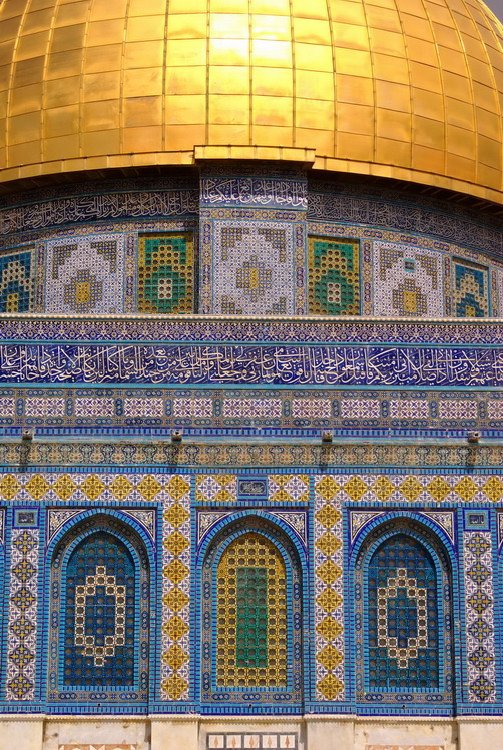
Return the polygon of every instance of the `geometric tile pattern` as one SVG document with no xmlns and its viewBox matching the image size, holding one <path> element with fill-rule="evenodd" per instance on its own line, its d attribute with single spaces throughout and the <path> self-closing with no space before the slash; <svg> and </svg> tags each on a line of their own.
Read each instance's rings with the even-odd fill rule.
<svg viewBox="0 0 503 750">
<path fill-rule="evenodd" d="M 126 276 L 124 254 L 124 235 L 114 234 L 102 234 L 60 239 L 47 243 L 46 277 L 45 286 L 45 309 L 50 312 L 81 313 L 110 313 L 124 311 L 124 285 Z"/>
<path fill-rule="evenodd" d="M 190 645 L 189 633 L 190 623 L 189 619 L 190 581 L 190 498 L 191 480 L 189 476 L 175 475 L 166 478 L 162 496 L 164 507 L 163 513 L 162 588 L 161 661 L 161 700 L 175 701 L 188 700 Z"/>
<path fill-rule="evenodd" d="M 31 389 L 15 387 L 0 387 L 0 424 L 22 427 L 39 425 L 63 427 L 105 425 L 120 427 L 141 426 L 154 426 L 170 428 L 213 428 L 232 429 L 245 426 L 252 431 L 260 431 L 264 425 L 275 430 L 290 429 L 392 429 L 396 430 L 419 429 L 490 429 L 498 426 L 494 422 L 503 420 L 503 400 L 498 391 L 478 391 L 471 389 L 466 398 L 459 392 L 423 390 L 415 391 L 356 390 L 350 394 L 340 389 L 332 390 L 323 399 L 313 390 L 303 391 L 300 399 L 295 388 L 270 389 L 268 395 L 261 389 L 250 398 L 243 389 L 236 389 L 230 399 L 228 390 L 217 388 L 198 397 L 198 390 L 184 397 L 186 391 L 176 388 L 130 390 L 122 387 L 107 388 L 89 387 L 85 390 L 47 387 Z M 363 420 L 379 420 L 372 423 Z M 462 419 L 462 425 L 455 424 Z"/>
<path fill-rule="evenodd" d="M 111 398 L 96 397 L 98 398 L 86 397 L 76 398 L 74 408 L 76 417 L 81 418 L 96 418 L 101 419 L 113 416 L 114 412 L 114 400 Z"/>
<path fill-rule="evenodd" d="M 319 701 L 341 701 L 345 699 L 344 671 L 344 655 L 345 651 L 344 636 L 343 569 L 343 541 L 341 505 L 339 497 L 339 485 L 329 475 L 315 478 L 315 549 L 314 553 L 315 573 L 315 641 L 316 663 L 316 696 Z"/>
<path fill-rule="evenodd" d="M 374 279 L 373 294 L 374 314 L 381 316 L 439 317 L 444 315 L 444 302 L 442 264 L 442 255 L 437 252 L 387 242 L 374 242 Z"/>
<path fill-rule="evenodd" d="M 332 415 L 332 404 L 331 399 L 313 398 L 293 398 L 291 401 L 291 413 L 294 418 L 313 419 L 313 418 L 322 419 L 329 419 Z"/>
<path fill-rule="evenodd" d="M 305 503 L 309 501 L 309 494 L 310 480 L 308 475 L 301 475 L 297 474 L 293 475 L 279 475 L 273 474 L 269 476 L 269 502 L 288 502 Z"/>
<path fill-rule="evenodd" d="M 32 397 L 25 400 L 25 412 L 26 416 L 43 418 L 51 416 L 54 417 L 63 417 L 65 414 L 65 398 L 56 398 Z"/>
<path fill-rule="evenodd" d="M 503 500 L 503 478 L 497 475 L 375 474 L 343 474 L 329 475 L 328 480 L 342 502 L 360 502 L 451 503 L 469 502 L 478 503 L 496 503 Z M 18 501 L 73 501 L 77 502 L 118 500 L 123 501 L 165 501 L 164 485 L 170 475 L 135 473 L 120 474 L 101 472 L 97 473 L 75 472 L 69 473 L 0 473 L 0 495 L 3 499 Z M 232 503 L 237 501 L 237 479 L 235 474 L 215 474 L 196 474 L 196 501 L 201 502 Z M 308 498 L 309 476 L 301 474 L 271 474 L 269 478 L 269 499 L 275 502 L 306 502 Z M 205 457 L 206 465 L 212 464 L 207 453 Z M 289 452 L 289 461 L 293 460 Z"/>
<path fill-rule="evenodd" d="M 25 251 L 0 256 L 0 312 L 14 313 L 19 312 L 28 312 L 32 307 L 34 288 L 34 275 L 32 251 Z"/>
<path fill-rule="evenodd" d="M 162 610 L 161 695 L 163 700 L 182 700 L 187 698 L 189 649 L 190 537 L 190 477 L 161 474 L 53 473 L 55 474 L 0 475 L 0 495 L 4 500 L 60 501 L 92 503 L 114 501 L 158 501 L 164 505 L 163 524 Z M 30 670 L 30 665 L 17 667 L 17 660 L 28 659 L 27 652 L 35 647 L 36 613 L 36 567 L 38 556 L 38 530 L 14 529 L 13 536 L 19 537 L 20 553 L 14 546 L 13 571 L 20 558 L 24 569 L 19 568 L 20 581 L 12 571 L 9 612 L 9 658 L 8 675 L 11 680 L 8 690 L 9 700 L 26 700 L 33 696 L 33 682 L 27 682 L 34 669 Z M 33 579 L 24 580 L 29 566 L 34 566 Z M 18 653 L 16 649 L 20 643 L 22 647 Z M 53 524 L 61 525 L 57 518 Z M 22 593 L 13 598 L 19 589 Z M 28 560 L 25 566 L 24 557 Z"/>
<path fill-rule="evenodd" d="M 207 418 L 213 416 L 213 406 L 212 399 L 206 398 L 199 398 L 173 398 L 172 407 L 173 416 L 186 419 L 189 418 Z"/>
<path fill-rule="evenodd" d="M 250 399 L 242 398 L 240 399 L 223 399 L 222 406 L 222 414 L 224 418 L 250 418 L 254 419 L 261 418 L 277 418 L 282 416 L 282 404 L 281 400 L 268 398 L 262 399 Z"/>
<path fill-rule="evenodd" d="M 35 529 L 12 529 L 9 599 L 7 649 L 7 675 L 6 700 L 11 701 L 22 701 L 33 700 L 35 696 L 35 668 L 37 629 L 37 616 L 38 596 L 37 587 L 39 540 L 39 531 Z"/>
<path fill-rule="evenodd" d="M 301 572 L 297 554 L 290 539 L 282 532 L 257 516 L 236 519 L 208 546 L 202 566 L 201 592 L 196 605 L 200 610 L 201 633 L 200 654 L 200 693 L 197 697 L 205 704 L 221 705 L 221 701 L 240 705 L 252 693 L 254 704 L 272 702 L 278 707 L 283 703 L 297 703 L 302 699 L 303 681 L 303 628 Z"/>
<path fill-rule="evenodd" d="M 268 539 L 257 533 L 244 533 L 227 546 L 219 562 L 216 572 L 217 584 L 214 593 L 217 607 L 216 628 L 216 684 L 221 687 L 287 687 L 287 596 L 285 563 L 276 546 Z"/>
<path fill-rule="evenodd" d="M 379 400 L 375 399 L 356 399 L 349 397 L 340 401 L 340 414 L 343 419 L 356 419 L 358 420 L 365 419 L 379 418 L 381 413 L 381 406 Z"/>
<path fill-rule="evenodd" d="M 47 650 L 48 701 L 93 703 L 97 691 L 102 699 L 117 706 L 121 702 L 145 702 L 148 694 L 149 636 L 149 567 L 145 550 L 132 526 L 109 516 L 99 515 L 80 519 L 58 541 L 50 561 L 50 585 L 49 620 L 51 624 L 44 643 Z"/>
<path fill-rule="evenodd" d="M 483 267 L 472 265 L 462 261 L 456 260 L 453 262 L 454 274 L 454 313 L 456 317 L 487 317 L 489 314 L 489 286 L 488 269 Z"/>
<path fill-rule="evenodd" d="M 375 551 L 369 564 L 367 585 L 368 593 L 368 619 L 369 689 L 374 690 L 437 688 L 439 680 L 439 622 L 437 604 L 437 583 L 435 570 L 424 547 L 405 535 L 399 535 L 387 540 Z"/>
<path fill-rule="evenodd" d="M 235 475 L 219 474 L 211 475 L 198 475 L 196 478 L 196 493 L 195 497 L 197 502 L 211 502 L 218 503 L 235 502 L 237 497 L 237 483 Z"/>
<path fill-rule="evenodd" d="M 355 643 L 354 650 L 356 697 L 358 701 L 380 700 L 384 704 L 395 704 L 406 699 L 411 705 L 433 701 L 443 704 L 451 703 L 453 695 L 453 644 L 452 587 L 445 559 L 445 549 L 435 536 L 423 537 L 424 527 L 415 527 L 415 521 L 404 516 L 386 520 L 367 535 L 355 561 L 352 588 L 355 603 L 354 616 Z"/>
<path fill-rule="evenodd" d="M 200 502 L 238 503 L 236 474 L 200 474 L 193 480 L 188 477 L 152 473 L 65 472 L 64 473 L 16 472 L 0 475 L 0 496 L 5 500 L 17 502 L 66 501 L 86 504 L 113 501 L 161 501 L 164 506 L 163 534 L 162 667 L 164 700 L 178 700 L 187 695 L 189 650 L 190 540 L 189 511 L 190 483 L 195 481 Z M 503 480 L 497 475 L 469 474 L 335 474 L 315 477 L 315 627 L 317 694 L 320 700 L 341 700 L 344 694 L 342 572 L 343 567 L 341 502 L 363 503 L 438 504 L 439 508 L 424 513 L 453 534 L 452 518 L 443 517 L 442 504 L 465 502 L 491 504 L 503 501 Z M 466 533 L 464 548 L 469 689 L 470 702 L 494 702 L 494 611 L 492 575 L 490 535 L 479 531 Z M 21 682 L 30 673 L 26 663 L 32 629 L 37 627 L 35 607 L 26 593 L 14 601 L 13 594 L 23 587 L 36 597 L 35 574 L 31 585 L 22 583 L 27 571 L 14 571 L 14 558 L 10 568 L 10 599 L 8 619 L 8 660 L 9 700 L 23 700 Z M 269 498 L 275 502 L 305 503 L 309 496 L 309 478 L 307 474 L 269 474 Z M 13 529 L 13 542 L 19 537 L 21 546 L 39 538 L 37 530 Z M 26 551 L 22 556 L 36 566 L 38 552 Z M 14 655 L 18 642 L 13 637 L 23 638 L 23 647 Z M 51 521 L 51 534 L 58 527 L 59 517 Z M 25 694 L 33 695 L 33 681 Z M 354 535 L 361 528 L 353 524 Z M 22 672 L 22 677 L 12 682 Z"/>
<path fill-rule="evenodd" d="M 390 400 L 389 405 L 389 414 L 392 419 L 407 420 L 428 419 L 430 415 L 430 402 L 424 399 L 414 398 L 403 398 L 399 400 Z"/>
<path fill-rule="evenodd" d="M 213 248 L 214 278 L 212 312 L 224 314 L 293 314 L 295 310 L 294 237 L 293 224 L 285 222 L 236 221 L 215 221 L 213 225 Z"/>
<path fill-rule="evenodd" d="M 465 399 L 458 399 L 448 398 L 439 402 L 439 418 L 447 420 L 477 419 L 478 414 L 478 406 L 476 401 Z"/>
<path fill-rule="evenodd" d="M 65 648 L 64 685 L 98 685 L 130 686 L 134 684 L 135 608 L 132 603 L 135 599 L 135 574 L 133 561 L 126 548 L 118 539 L 102 532 L 98 532 L 80 543 L 72 555 L 67 568 L 65 627 L 66 631 Z M 96 565 L 96 559 L 103 554 L 105 565 Z M 100 627 L 96 629 L 96 622 L 100 622 Z"/>
<path fill-rule="evenodd" d="M 306 341 L 306 333 L 319 343 L 343 342 L 353 344 L 397 343 L 462 344 L 486 344 L 500 339 L 502 326 L 501 320 L 488 322 L 481 326 L 472 320 L 440 320 L 434 325 L 421 319 L 403 320 L 403 325 L 397 326 L 396 322 L 382 319 L 378 320 L 358 317 L 350 321 L 336 318 L 310 321 L 302 317 L 271 320 L 266 327 L 263 320 L 250 319 L 210 318 L 202 315 L 189 321 L 168 316 L 161 318 L 145 318 L 141 316 L 118 317 L 114 323 L 114 340 L 165 340 L 187 342 L 202 340 L 214 342 L 227 342 L 231 339 L 247 342 L 263 343 L 267 341 L 293 342 Z M 50 317 L 42 321 L 33 313 L 23 316 L 7 317 L 2 325 L 6 339 L 28 339 L 36 341 L 95 341 L 99 339 L 105 342 L 110 339 L 110 323 L 107 319 L 70 318 L 63 321 Z M 35 319 L 37 326 L 32 325 Z"/>
<path fill-rule="evenodd" d="M 150 313 L 193 313 L 195 296 L 194 281 L 194 241 L 192 233 L 177 233 L 179 234 L 145 235 L 139 237 L 138 260 L 138 311 Z"/>
<path fill-rule="evenodd" d="M 308 277 L 309 281 L 309 314 L 348 315 L 360 315 L 359 243 L 355 241 L 322 237 L 308 237 L 309 257 Z"/>
<path fill-rule="evenodd" d="M 490 532 L 464 532 L 463 542 L 466 622 L 465 634 L 467 651 L 468 695 L 469 701 L 475 703 L 490 703 L 495 701 L 496 684 L 495 663 L 494 618 L 493 570 L 492 557 L 492 545 Z"/>
<path fill-rule="evenodd" d="M 15 414 L 15 409 L 16 403 L 14 398 L 4 397 L 0 397 L 0 423 L 6 423 L 9 417 L 13 417 Z"/>
<path fill-rule="evenodd" d="M 148 419 L 149 418 L 162 417 L 164 413 L 162 398 L 125 398 L 123 404 L 123 409 L 125 417 L 139 417 Z"/>
<path fill-rule="evenodd" d="M 503 399 L 498 400 L 494 399 L 487 402 L 487 413 L 489 419 L 498 420 L 498 421 L 503 420 Z"/>
</svg>

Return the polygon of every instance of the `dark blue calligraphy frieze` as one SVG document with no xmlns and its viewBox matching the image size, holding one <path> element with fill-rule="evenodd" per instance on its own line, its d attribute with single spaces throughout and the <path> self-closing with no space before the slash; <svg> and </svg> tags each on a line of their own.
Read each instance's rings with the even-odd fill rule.
<svg viewBox="0 0 503 750">
<path fill-rule="evenodd" d="M 68 383 L 210 384 L 360 386 L 500 387 L 503 383 L 503 350 L 491 348 L 370 346 L 224 345 L 100 344 L 5 344 L 0 346 L 0 383 Z"/>
<path fill-rule="evenodd" d="M 201 204 L 212 206 L 250 206 L 307 210 L 307 181 L 281 178 L 251 177 L 220 177 L 207 177 L 201 180 Z"/>
<path fill-rule="evenodd" d="M 192 190 L 177 189 L 158 192 L 134 192 L 65 197 L 31 205 L 15 207 L 0 212 L 0 235 L 28 229 L 41 229 L 45 227 L 74 223 L 108 219 L 177 216 L 197 213 L 197 193 Z"/>
</svg>

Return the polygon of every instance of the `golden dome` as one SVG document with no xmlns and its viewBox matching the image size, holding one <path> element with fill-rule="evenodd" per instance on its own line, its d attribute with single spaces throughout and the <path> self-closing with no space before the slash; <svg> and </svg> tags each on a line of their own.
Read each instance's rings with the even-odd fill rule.
<svg viewBox="0 0 503 750">
<path fill-rule="evenodd" d="M 0 4 L 0 38 L 2 82 L 0 181 L 85 170 L 160 164 L 189 164 L 200 158 L 263 158 L 311 161 L 320 169 L 384 176 L 443 187 L 502 202 L 503 26 L 480 0 L 74 0 L 15 0 Z"/>
</svg>

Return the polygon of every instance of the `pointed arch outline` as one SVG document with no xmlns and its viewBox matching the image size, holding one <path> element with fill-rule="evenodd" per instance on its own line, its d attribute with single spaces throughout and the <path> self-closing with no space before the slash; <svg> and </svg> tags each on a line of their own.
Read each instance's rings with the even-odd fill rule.
<svg viewBox="0 0 503 750">
<path fill-rule="evenodd" d="M 208 530 L 201 540 L 197 552 L 193 591 L 195 597 L 198 585 L 202 591 L 195 615 L 195 631 L 198 635 L 197 640 L 195 664 L 202 666 L 194 675 L 196 695 L 199 699 L 202 713 L 213 712 L 217 703 L 221 712 L 225 712 L 227 705 L 231 713 L 235 711 L 236 702 L 240 704 L 240 713 L 268 713 L 272 705 L 284 713 L 301 713 L 309 685 L 309 647 L 306 639 L 302 639 L 302 633 L 309 630 L 310 612 L 307 599 L 308 585 L 308 564 L 305 549 L 300 538 L 287 523 L 264 510 L 247 509 L 234 512 L 221 519 Z M 208 683 L 210 663 L 213 667 L 215 650 L 211 648 L 215 637 L 214 621 L 215 609 L 205 639 L 205 620 L 209 619 L 204 603 L 210 599 L 217 565 L 232 543 L 248 533 L 257 533 L 274 545 L 285 564 L 291 595 L 290 606 L 298 602 L 297 612 L 290 613 L 292 606 L 288 607 L 289 626 L 288 638 L 293 644 L 289 651 L 288 666 L 290 675 L 288 689 L 251 686 L 240 689 L 219 688 L 213 683 Z M 205 567 L 212 565 L 211 577 L 208 581 L 209 572 Z"/>
<path fill-rule="evenodd" d="M 357 535 L 351 553 L 349 563 L 350 567 L 349 586 L 354 595 L 349 597 L 350 605 L 351 638 L 350 651 L 355 656 L 355 669 L 351 690 L 358 704 L 365 706 L 365 711 L 372 713 L 372 706 L 386 704 L 386 712 L 401 713 L 407 704 L 418 708 L 422 705 L 432 715 L 451 715 L 454 709 L 456 696 L 456 678 L 461 664 L 459 639 L 454 638 L 454 623 L 459 620 L 459 602 L 457 578 L 457 562 L 453 542 L 442 528 L 429 519 L 417 513 L 397 509 L 389 511 L 366 524 Z M 436 576 L 437 607 L 439 612 L 438 643 L 439 673 L 439 688 L 412 687 L 389 690 L 381 688 L 369 689 L 368 648 L 368 590 L 369 566 L 376 551 L 389 540 L 400 535 L 409 537 L 422 547 L 429 556 L 434 567 Z"/>
<path fill-rule="evenodd" d="M 153 653 L 156 634 L 150 628 L 150 612 L 156 612 L 156 588 L 155 583 L 156 551 L 154 542 L 142 525 L 131 516 L 113 508 L 86 508 L 69 519 L 52 537 L 46 549 L 47 569 L 45 585 L 45 631 L 48 635 L 49 641 L 43 670 L 47 680 L 46 691 L 48 709 L 52 704 L 60 712 L 62 703 L 93 713 L 115 713 L 119 704 L 127 704 L 131 713 L 146 713 L 152 691 L 154 675 Z M 66 598 L 66 572 L 72 555 L 81 543 L 100 530 L 108 533 L 124 546 L 130 555 L 134 566 L 135 606 L 134 681 L 132 686 L 99 685 L 89 686 L 65 685 L 62 672 L 64 661 L 62 656 L 65 636 L 64 605 Z"/>
</svg>

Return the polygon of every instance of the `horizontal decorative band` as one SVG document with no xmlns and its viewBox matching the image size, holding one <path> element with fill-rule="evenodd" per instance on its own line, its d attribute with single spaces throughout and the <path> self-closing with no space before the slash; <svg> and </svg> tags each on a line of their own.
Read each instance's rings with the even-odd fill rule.
<svg viewBox="0 0 503 750">
<path fill-rule="evenodd" d="M 492 348 L 450 348 L 382 346 L 222 345 L 94 344 L 9 344 L 0 346 L 0 381 L 6 383 L 97 383 L 182 384 L 309 385 L 379 386 L 477 387 L 497 387 L 503 384 L 503 350 Z"/>
<path fill-rule="evenodd" d="M 175 468 L 186 467 L 257 467 L 307 467 L 339 470 L 343 467 L 378 467 L 383 471 L 383 467 L 418 467 L 427 472 L 453 468 L 486 470 L 501 472 L 501 445 L 472 445 L 442 441 L 417 443 L 385 444 L 354 442 L 326 444 L 275 443 L 262 441 L 247 444 L 234 441 L 225 443 L 168 442 L 168 436 L 165 443 L 157 439 L 151 443 L 140 442 L 76 441 L 38 441 L 4 440 L 0 446 L 0 466 L 29 468 L 39 466 L 165 466 L 171 471 Z"/>
</svg>

